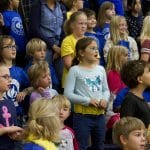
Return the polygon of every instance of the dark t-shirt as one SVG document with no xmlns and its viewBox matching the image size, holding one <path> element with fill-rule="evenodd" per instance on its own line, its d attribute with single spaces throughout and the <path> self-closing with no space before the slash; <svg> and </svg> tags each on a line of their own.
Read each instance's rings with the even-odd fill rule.
<svg viewBox="0 0 150 150">
<path fill-rule="evenodd" d="M 16 109 L 13 102 L 10 100 L 0 100 L 0 128 L 6 127 L 9 126 L 16 125 Z M 15 141 L 11 140 L 7 134 L 0 136 L 0 150 L 13 150 Z"/>
<path fill-rule="evenodd" d="M 121 109 L 120 114 L 121 118 L 123 117 L 130 116 L 135 117 L 141 119 L 144 123 L 147 128 L 150 122 L 150 109 L 147 102 L 143 99 L 142 99 L 139 97 L 138 97 L 132 93 L 130 91 L 126 96 L 121 106 Z"/>
</svg>

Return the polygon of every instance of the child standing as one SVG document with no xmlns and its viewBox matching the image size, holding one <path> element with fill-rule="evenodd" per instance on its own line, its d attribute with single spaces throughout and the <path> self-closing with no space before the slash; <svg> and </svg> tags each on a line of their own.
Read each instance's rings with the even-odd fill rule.
<svg viewBox="0 0 150 150">
<path fill-rule="evenodd" d="M 107 83 L 107 80 L 105 71 L 103 67 L 96 64 L 97 60 L 98 53 L 98 49 L 96 41 L 92 38 L 86 37 L 79 40 L 76 45 L 76 58 L 77 65 L 72 67 L 69 71 L 65 88 L 64 93 L 74 105 L 73 127 L 76 133 L 76 136 L 79 143 L 79 148 L 80 150 L 87 149 L 89 136 L 91 135 L 92 147 L 92 149 L 101 150 L 105 149 L 104 148 L 105 130 L 105 122 L 104 111 L 105 109 L 110 95 Z"/>
<path fill-rule="evenodd" d="M 141 60 L 148 61 L 150 61 L 150 30 L 149 25 L 150 27 L 150 16 L 146 16 L 144 19 L 142 30 L 140 37 L 141 43 Z"/>
<path fill-rule="evenodd" d="M 85 32 L 85 36 L 93 38 L 96 40 L 99 50 L 100 55 L 102 50 L 101 47 L 101 40 L 99 40 L 99 36 L 98 35 L 94 30 L 94 29 L 96 26 L 97 21 L 96 20 L 96 15 L 94 11 L 89 9 L 85 9 L 83 10 L 87 16 L 87 31 Z M 104 57 L 100 56 L 99 55 L 98 62 L 100 62 L 101 65 L 103 65 L 103 58 Z"/>
<path fill-rule="evenodd" d="M 123 81 L 129 88 L 130 89 L 125 98 L 121 106 L 121 110 L 120 113 L 121 117 L 131 116 L 136 117 L 142 120 L 147 128 L 150 123 L 150 108 L 147 103 L 144 99 L 143 96 L 143 92 L 146 88 L 150 86 L 150 64 L 146 62 L 141 61 L 137 61 L 133 60 L 135 61 L 130 61 L 123 65 L 121 72 L 121 77 Z"/>
<path fill-rule="evenodd" d="M 4 22 L 4 26 L 7 27 L 7 33 L 4 33 L 10 35 L 15 39 L 15 40 L 17 47 L 17 49 L 16 64 L 20 66 L 26 65 L 24 63 L 26 62 L 24 61 L 25 55 L 25 51 L 26 39 L 24 31 L 24 29 L 22 21 L 20 14 L 16 11 L 18 9 L 19 5 L 19 0 L 1 0 L 0 3 L 0 8 L 3 16 Z"/>
<path fill-rule="evenodd" d="M 55 144 L 54 145 L 55 141 L 57 144 L 59 141 L 60 124 L 59 117 L 59 113 L 57 107 L 53 102 L 49 99 L 42 98 L 35 101 L 31 104 L 29 111 L 29 120 L 25 129 L 25 143 L 23 146 L 23 150 L 29 150 L 34 149 L 43 150 L 58 150 Z"/>
<path fill-rule="evenodd" d="M 65 27 L 66 32 L 67 36 L 66 37 L 63 41 L 61 47 L 61 56 L 63 60 L 64 66 L 63 71 L 62 82 L 62 86 L 64 89 L 66 76 L 68 72 L 72 64 L 72 61 L 76 54 L 75 55 L 75 50 L 76 42 L 83 37 L 84 37 L 84 33 L 86 32 L 87 26 L 87 17 L 85 13 L 81 11 L 78 11 L 74 13 L 70 16 L 70 19 L 66 22 Z"/>
<path fill-rule="evenodd" d="M 114 124 L 113 129 L 113 137 L 114 143 L 118 145 L 123 150 L 145 150 L 146 143 L 145 130 L 145 126 L 143 122 L 141 120 L 134 117 L 125 117 L 123 118 L 122 118 Z"/>
<path fill-rule="evenodd" d="M 3 96 L 4 92 L 8 91 L 10 87 L 11 81 L 10 73 L 8 68 L 4 66 L 0 66 L 0 149 L 3 150 L 9 150 L 7 149 L 15 150 L 15 138 L 16 140 L 19 135 L 20 137 L 20 133 L 22 130 L 21 128 L 16 126 L 17 124 L 16 108 L 11 100 L 12 99 L 5 99 L 4 101 Z"/>
<path fill-rule="evenodd" d="M 127 28 L 127 24 L 126 19 L 122 16 L 115 16 L 111 19 L 110 26 L 110 37 L 106 42 L 105 46 L 104 47 L 104 58 L 107 59 L 108 52 L 111 47 L 115 45 L 121 45 L 126 47 L 127 49 L 128 47 L 128 58 L 131 60 L 137 60 L 139 57 L 138 49 L 136 41 L 132 38 L 133 37 L 128 36 Z"/>
<path fill-rule="evenodd" d="M 50 88 L 51 83 L 51 79 L 49 67 L 47 62 L 45 61 L 41 61 L 37 63 L 36 63 L 29 68 L 28 73 L 31 85 L 34 89 L 35 90 L 31 93 L 30 98 L 30 103 L 31 103 L 37 99 L 38 98 L 43 97 L 47 98 L 51 98 L 56 95 L 58 94 L 56 90 Z"/>
<path fill-rule="evenodd" d="M 77 141 L 76 140 L 74 131 L 69 127 L 64 124 L 65 120 L 69 117 L 71 110 L 71 104 L 69 100 L 64 96 L 62 95 L 57 95 L 59 96 L 55 96 L 52 100 L 54 100 L 54 104 L 55 102 L 58 106 L 60 114 L 59 116 L 60 118 L 61 129 L 60 134 L 61 142 L 60 140 L 59 150 L 79 150 Z"/>
<path fill-rule="evenodd" d="M 128 27 L 129 35 L 134 38 L 137 42 L 139 42 L 139 38 L 141 31 L 144 17 L 142 16 L 141 7 L 141 0 L 128 0 L 127 2 L 128 12 L 126 18 Z"/>
<path fill-rule="evenodd" d="M 126 86 L 121 79 L 120 72 L 121 69 L 123 64 L 127 61 L 128 57 L 128 52 L 127 48 L 126 48 L 122 46 L 114 46 L 112 47 L 111 47 L 108 53 L 107 60 L 107 64 L 106 68 L 107 72 L 107 79 L 109 88 L 111 95 L 111 96 L 109 101 L 107 110 L 111 110 L 112 112 L 112 108 L 113 102 L 116 96 L 119 92 L 122 89 Z"/>
<path fill-rule="evenodd" d="M 110 37 L 110 24 L 111 18 L 115 15 L 115 11 L 114 4 L 108 1 L 103 3 L 102 4 L 99 9 L 98 17 L 97 21 L 97 25 L 95 29 L 96 32 L 99 38 L 100 46 L 100 64 L 104 66 L 105 66 L 104 54 L 103 49 L 107 39 Z"/>
<path fill-rule="evenodd" d="M 125 85 L 121 79 L 120 72 L 121 69 L 123 64 L 127 62 L 128 58 L 128 52 L 127 48 L 126 48 L 122 46 L 114 46 L 109 50 L 107 58 L 107 68 L 106 66 L 107 72 L 107 79 L 110 91 L 111 92 L 116 95 L 117 95 L 120 90 L 125 87 Z"/>
</svg>

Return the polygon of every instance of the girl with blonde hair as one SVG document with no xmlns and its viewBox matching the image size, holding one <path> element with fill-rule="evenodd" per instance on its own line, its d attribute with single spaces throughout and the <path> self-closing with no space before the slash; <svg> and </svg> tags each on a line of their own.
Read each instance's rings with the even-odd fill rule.
<svg viewBox="0 0 150 150">
<path fill-rule="evenodd" d="M 112 98 L 116 98 L 115 97 L 118 93 L 119 91 L 125 87 L 125 85 L 121 79 L 120 72 L 121 69 L 123 64 L 127 61 L 128 57 L 128 52 L 127 48 L 118 45 L 116 46 L 111 47 L 108 53 L 107 60 L 107 64 L 106 68 L 107 72 L 107 78 L 109 89 L 112 95 L 111 96 L 113 95 L 114 96 L 110 98 L 112 99 L 110 100 L 114 100 Z"/>
<path fill-rule="evenodd" d="M 112 46 L 116 45 L 120 45 L 125 46 L 128 50 L 128 56 L 130 60 L 137 60 L 139 57 L 138 49 L 136 41 L 132 38 L 133 37 L 128 36 L 127 23 L 125 17 L 121 16 L 116 16 L 112 17 L 110 24 L 110 37 L 106 42 L 105 46 L 104 47 L 104 57 L 106 60 L 108 53 L 108 52 Z"/>
<path fill-rule="evenodd" d="M 143 23 L 142 31 L 140 36 L 141 44 L 141 60 L 148 61 L 150 60 L 150 16 L 146 16 Z"/>
<path fill-rule="evenodd" d="M 25 143 L 23 146 L 23 150 L 38 149 L 53 150 L 57 150 L 57 148 L 55 144 L 53 143 L 58 143 L 59 141 L 60 124 L 59 117 L 59 112 L 57 108 L 53 102 L 49 99 L 47 99 L 41 98 L 31 104 L 29 111 L 29 119 L 27 125 L 25 129 Z"/>
</svg>

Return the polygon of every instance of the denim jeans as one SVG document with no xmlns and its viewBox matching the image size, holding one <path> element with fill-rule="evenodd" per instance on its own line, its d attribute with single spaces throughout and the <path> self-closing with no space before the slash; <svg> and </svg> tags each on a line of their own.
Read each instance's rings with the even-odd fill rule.
<svg viewBox="0 0 150 150">
<path fill-rule="evenodd" d="M 104 150 L 105 131 L 105 119 L 104 115 L 87 115 L 79 114 L 75 113 L 73 117 L 73 127 L 76 134 L 76 137 L 78 141 L 79 145 L 79 149 L 82 150 L 87 150 L 89 145 L 89 138 L 91 135 L 91 140 L 92 144 L 90 149 L 93 150 Z"/>
</svg>

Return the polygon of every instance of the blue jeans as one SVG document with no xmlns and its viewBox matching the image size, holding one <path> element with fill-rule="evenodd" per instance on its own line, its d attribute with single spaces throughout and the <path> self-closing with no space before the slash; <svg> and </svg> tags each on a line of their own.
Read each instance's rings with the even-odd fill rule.
<svg viewBox="0 0 150 150">
<path fill-rule="evenodd" d="M 82 150 L 87 150 L 89 143 L 89 138 L 91 135 L 91 141 L 92 143 L 91 150 L 104 150 L 105 131 L 105 119 L 104 115 L 87 115 L 79 114 L 75 113 L 73 117 L 73 127 L 76 134 L 76 137 L 78 141 L 79 145 L 79 149 Z"/>
</svg>

